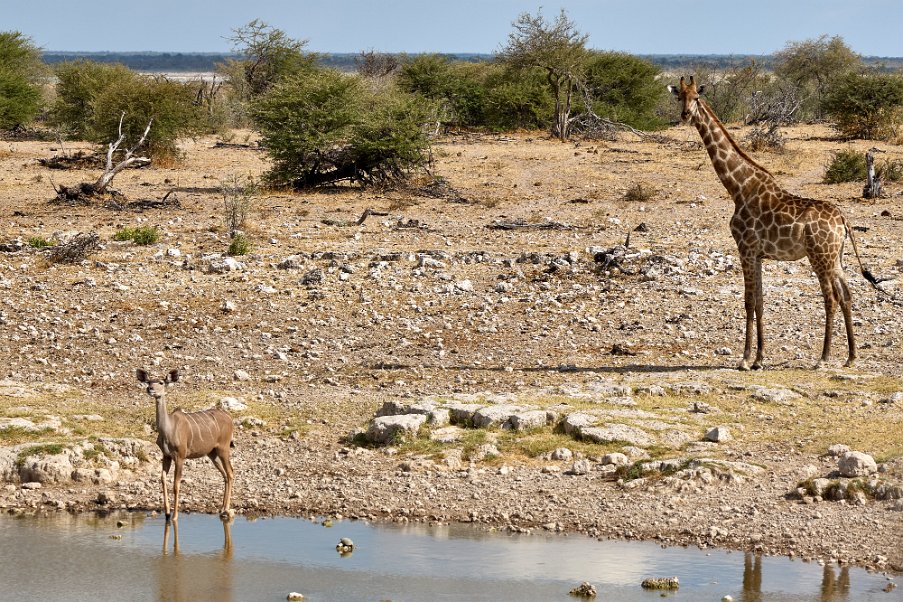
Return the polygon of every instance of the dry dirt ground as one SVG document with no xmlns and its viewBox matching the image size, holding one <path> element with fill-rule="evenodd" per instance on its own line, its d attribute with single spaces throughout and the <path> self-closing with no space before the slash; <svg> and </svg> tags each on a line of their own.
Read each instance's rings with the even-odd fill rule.
<svg viewBox="0 0 903 602">
<path fill-rule="evenodd" d="M 823 300 L 806 262 L 765 264 L 766 371 L 736 372 L 743 338 L 742 277 L 727 224 L 733 208 L 692 128 L 671 128 L 659 142 L 625 136 L 615 142 L 561 144 L 538 134 L 450 136 L 436 142 L 434 171 L 450 188 L 379 192 L 347 189 L 300 193 L 268 192 L 255 195 L 246 231 L 255 244 L 234 271 L 217 272 L 218 258 L 229 245 L 221 184 L 234 177 L 257 176 L 267 169 L 266 154 L 253 148 L 216 147 L 212 138 L 185 142 L 180 165 L 124 171 L 113 183 L 130 201 L 162 198 L 169 191 L 179 205 L 145 210 L 51 204 L 55 185 L 95 180 L 98 170 L 50 171 L 37 161 L 60 152 L 55 142 L 0 142 L 0 243 L 37 237 L 60 241 L 75 232 L 99 233 L 104 248 L 78 264 L 54 263 L 34 248 L 0 253 L 0 380 L 0 444 L 20 455 L 23 446 L 56 442 L 104 450 L 100 437 L 132 437 L 148 443 L 145 461 L 111 466 L 113 478 L 51 483 L 27 489 L 14 474 L 0 494 L 0 507 L 15 509 L 124 507 L 149 510 L 160 508 L 152 401 L 134 380 L 136 366 L 158 373 L 178 367 L 184 378 L 170 390 L 170 405 L 199 410 L 229 396 L 248 406 L 237 413 L 234 506 L 240 514 L 324 515 L 400 521 L 470 521 L 501 529 L 579 531 L 602 537 L 656 539 L 663 543 L 718 546 L 903 571 L 903 502 L 852 495 L 842 501 L 792 495 L 806 478 L 834 478 L 838 460 L 826 453 L 833 443 L 870 454 L 880 463 L 876 479 L 891 487 L 903 484 L 903 411 L 901 367 L 901 186 L 890 182 L 886 199 L 862 201 L 860 184 L 822 185 L 823 169 L 832 152 L 848 146 L 863 151 L 873 144 L 839 142 L 826 127 L 790 128 L 786 153 L 755 155 L 790 191 L 836 202 L 854 225 L 862 260 L 885 281 L 879 294 L 859 275 L 849 245 L 845 257 L 861 358 L 853 369 L 841 369 L 846 353 L 841 321 L 835 322 L 835 352 L 827 369 L 811 370 L 822 348 Z M 463 429 L 437 442 L 425 428 L 416 439 L 382 447 L 352 441 L 385 402 L 423 401 L 526 404 L 564 415 L 579 409 L 648 437 L 638 444 L 580 441 L 552 425 L 519 433 L 503 429 Z M 680 478 L 614 473 L 602 461 L 611 451 L 640 459 L 731 461 L 725 472 L 685 471 Z M 222 482 L 208 462 L 192 461 L 183 488 L 183 511 L 216 511 Z M 163 238 L 149 247 L 111 240 L 118 229 L 146 225 L 158 226 Z M 702 437 L 714 425 L 730 428 L 731 440 L 707 444 Z M 630 232 L 629 248 L 600 270 L 601 252 L 624 243 Z M 625 200 L 625 193 L 638 183 L 654 193 L 646 200 Z M 492 228 L 500 223 L 557 224 L 560 228 Z M 886 158 L 903 159 L 903 147 L 882 144 Z M 104 453 L 81 454 L 79 462 L 101 462 Z M 366 209 L 384 213 L 354 224 Z M 17 417 L 39 426 L 11 426 Z"/>
</svg>

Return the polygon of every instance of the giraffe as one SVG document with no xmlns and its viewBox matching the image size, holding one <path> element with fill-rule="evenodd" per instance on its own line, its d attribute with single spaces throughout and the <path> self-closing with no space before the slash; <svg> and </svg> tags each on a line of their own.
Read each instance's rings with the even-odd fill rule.
<svg viewBox="0 0 903 602">
<path fill-rule="evenodd" d="M 845 238 L 848 234 L 862 274 L 877 289 L 877 280 L 862 264 L 850 227 L 839 209 L 829 202 L 799 197 L 783 189 L 769 171 L 752 160 L 734 141 L 709 105 L 700 96 L 705 86 L 697 87 L 692 75 L 688 85 L 682 76 L 678 86 L 668 86 L 670 92 L 678 97 L 681 107 L 681 121 L 691 123 L 698 130 L 718 177 L 734 201 L 735 207 L 730 223 L 730 230 L 737 245 L 744 278 L 744 305 L 746 317 L 746 336 L 743 356 L 738 368 L 742 370 L 761 369 L 764 355 L 762 260 L 795 261 L 807 256 L 819 282 L 825 305 L 825 326 L 822 353 L 816 369 L 829 359 L 833 319 L 839 304 L 846 329 L 849 354 L 845 366 L 852 366 L 856 358 L 856 350 L 851 311 L 851 293 L 843 272 L 842 257 Z M 756 332 L 756 357 L 750 366 L 754 325 Z"/>
</svg>

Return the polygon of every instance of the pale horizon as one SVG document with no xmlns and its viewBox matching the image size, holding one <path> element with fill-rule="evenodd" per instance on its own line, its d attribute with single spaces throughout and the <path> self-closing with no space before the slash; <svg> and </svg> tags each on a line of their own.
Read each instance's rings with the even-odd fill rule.
<svg viewBox="0 0 903 602">
<path fill-rule="evenodd" d="M 505 43 L 514 21 L 522 12 L 536 13 L 541 4 L 502 0 L 460 0 L 454 3 L 407 0 L 376 2 L 365 0 L 300 1 L 270 0 L 221 0 L 214 4 L 190 0 L 159 0 L 151 5 L 127 5 L 109 0 L 79 3 L 57 0 L 35 3 L 0 0 L 0 31 L 20 31 L 46 52 L 119 52 L 228 53 L 233 49 L 228 39 L 233 30 L 256 18 L 285 31 L 291 38 L 308 40 L 307 50 L 330 54 L 346 54 L 369 50 L 397 53 L 495 54 Z M 554 18 L 562 7 L 581 32 L 589 35 L 588 48 L 643 54 L 736 55 L 768 55 L 783 49 L 787 42 L 838 35 L 856 52 L 866 57 L 903 57 L 903 44 L 897 30 L 903 21 L 903 3 L 893 0 L 864 0 L 854 3 L 844 0 L 761 0 L 754 5 L 712 0 L 687 0 L 681 4 L 659 0 L 562 0 L 541 9 L 548 19 Z"/>
</svg>

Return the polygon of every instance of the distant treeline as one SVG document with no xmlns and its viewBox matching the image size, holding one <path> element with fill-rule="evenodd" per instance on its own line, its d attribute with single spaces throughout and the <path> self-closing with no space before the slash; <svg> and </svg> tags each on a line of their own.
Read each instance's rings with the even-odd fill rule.
<svg viewBox="0 0 903 602">
<path fill-rule="evenodd" d="M 50 52 L 44 51 L 43 60 L 49 64 L 81 59 L 104 63 L 120 63 L 133 70 L 149 72 L 213 72 L 217 64 L 239 56 L 224 53 L 112 52 Z M 723 69 L 754 61 L 770 70 L 774 59 L 773 55 L 705 55 L 683 54 L 638 55 L 650 61 L 664 70 L 671 71 L 704 65 L 710 68 Z M 320 64 L 344 71 L 352 71 L 356 69 L 360 53 L 319 54 Z M 863 63 L 889 71 L 903 69 L 903 57 L 863 57 Z M 493 59 L 493 55 L 474 53 L 441 54 L 458 61 L 477 62 Z"/>
</svg>

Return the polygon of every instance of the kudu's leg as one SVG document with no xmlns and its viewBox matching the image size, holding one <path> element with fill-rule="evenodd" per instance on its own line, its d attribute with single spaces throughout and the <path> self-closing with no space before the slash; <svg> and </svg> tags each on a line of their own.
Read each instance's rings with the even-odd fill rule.
<svg viewBox="0 0 903 602">
<path fill-rule="evenodd" d="M 173 484 L 173 504 L 172 521 L 176 521 L 178 517 L 179 505 L 180 486 L 183 472 L 183 466 L 184 460 L 178 457 L 174 459 L 175 466 Z"/>
<path fill-rule="evenodd" d="M 221 515 L 231 517 L 230 508 L 231 495 L 234 478 L 234 472 L 231 463 L 228 447 L 225 451 L 219 450 L 212 451 L 209 455 L 212 462 L 223 476 L 224 480 L 224 492 L 222 504 L 220 510 Z"/>
<path fill-rule="evenodd" d="M 166 520 L 169 521 L 171 516 L 170 513 L 169 497 L 167 485 L 167 479 L 170 468 L 172 462 L 172 458 L 168 456 L 164 456 L 162 461 L 161 480 L 163 503 L 164 513 Z"/>
</svg>

